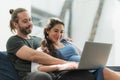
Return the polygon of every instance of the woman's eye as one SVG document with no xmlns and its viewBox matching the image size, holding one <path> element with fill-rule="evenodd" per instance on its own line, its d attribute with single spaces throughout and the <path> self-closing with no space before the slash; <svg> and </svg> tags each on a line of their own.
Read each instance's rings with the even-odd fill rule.
<svg viewBox="0 0 120 80">
<path fill-rule="evenodd" d="M 64 33 L 64 31 L 61 31 L 61 33 Z"/>
<path fill-rule="evenodd" d="M 56 30 L 55 32 L 57 32 Z"/>
<path fill-rule="evenodd" d="M 54 30 L 54 32 L 59 32 L 56 30 Z"/>
</svg>

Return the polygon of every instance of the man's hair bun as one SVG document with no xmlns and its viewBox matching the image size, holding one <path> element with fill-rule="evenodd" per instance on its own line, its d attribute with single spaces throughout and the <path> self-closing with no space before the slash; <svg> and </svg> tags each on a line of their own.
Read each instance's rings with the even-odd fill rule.
<svg viewBox="0 0 120 80">
<path fill-rule="evenodd" d="M 11 15 L 14 11 L 14 9 L 10 9 L 9 12 Z"/>
</svg>

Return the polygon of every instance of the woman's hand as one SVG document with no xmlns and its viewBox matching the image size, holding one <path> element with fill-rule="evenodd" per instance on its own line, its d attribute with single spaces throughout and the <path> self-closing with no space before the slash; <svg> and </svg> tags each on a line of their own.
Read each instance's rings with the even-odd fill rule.
<svg viewBox="0 0 120 80">
<path fill-rule="evenodd" d="M 61 64 L 57 65 L 59 71 L 62 70 L 74 69 L 78 68 L 78 63 L 74 62 L 68 62 L 64 64 Z"/>
</svg>

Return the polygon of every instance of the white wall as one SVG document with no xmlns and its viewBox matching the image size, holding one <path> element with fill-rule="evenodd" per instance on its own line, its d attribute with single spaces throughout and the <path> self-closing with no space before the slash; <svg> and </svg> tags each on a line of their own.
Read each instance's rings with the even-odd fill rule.
<svg viewBox="0 0 120 80">
<path fill-rule="evenodd" d="M 34 7 L 41 9 L 39 10 L 47 11 L 52 14 L 57 15 L 55 16 L 59 16 L 62 8 L 61 7 L 63 6 L 63 2 L 66 0 L 31 0 L 32 4 L 33 6 L 34 4 Z"/>
<path fill-rule="evenodd" d="M 72 37 L 73 39 L 78 45 L 81 49 L 82 51 L 85 41 L 87 41 L 90 35 L 90 33 L 93 23 L 94 18 L 96 14 L 96 10 L 98 9 L 99 1 L 101 0 L 74 0 L 73 13 L 73 29 L 72 27 L 73 32 Z M 116 60 L 116 54 L 117 54 L 119 53 L 115 53 L 114 45 L 115 39 L 115 32 L 113 28 L 113 23 L 112 25 L 113 21 L 111 20 L 113 20 L 112 16 L 114 15 L 113 13 L 115 9 L 115 4 L 115 0 L 104 0 L 105 2 L 103 8 L 103 9 L 100 20 L 98 26 L 97 32 L 95 38 L 94 42 L 95 41 L 98 42 L 102 42 L 113 43 L 113 47 L 111 51 L 110 56 L 108 60 L 107 65 L 117 65 Z M 79 4 L 79 5 L 76 4 L 80 3 Z M 78 8 L 79 6 L 79 10 Z"/>
<path fill-rule="evenodd" d="M 112 15 L 113 19 L 112 21 L 113 27 L 115 31 L 115 55 L 114 53 L 115 57 L 115 64 L 120 65 L 120 60 L 119 62 L 120 58 L 120 27 L 119 29 L 120 25 L 120 0 L 115 0 L 115 4 L 114 8 L 115 8 L 113 12 L 114 15 Z"/>
<path fill-rule="evenodd" d="M 105 0 L 104 7 L 103 5 L 103 10 L 101 16 L 98 26 L 97 32 L 95 37 L 95 41 L 97 42 L 101 42 L 112 43 L 113 44 L 109 58 L 108 63 L 106 64 L 111 65 L 115 65 L 115 55 L 116 55 L 114 47 L 115 37 L 115 32 L 113 28 L 113 22 L 112 21 L 113 17 L 112 17 L 115 7 L 114 9 L 115 4 L 114 1 L 116 0 Z"/>
<path fill-rule="evenodd" d="M 26 8 L 29 12 L 31 9 L 31 4 L 30 0 L 1 0 L 0 3 L 0 13 L 1 11 L 0 16 L 0 51 L 6 50 L 6 42 L 10 35 L 11 37 L 12 33 L 10 32 L 9 23 L 10 18 L 9 9 L 15 9 L 19 7 Z"/>
<path fill-rule="evenodd" d="M 93 23 L 94 17 L 95 17 L 97 8 L 98 8 L 99 0 L 74 0 L 73 9 L 73 16 L 72 31 L 73 29 L 72 34 L 72 36 L 73 40 L 77 43 L 80 48 L 83 49 L 84 44 L 86 40 L 88 40 L 90 33 Z"/>
</svg>

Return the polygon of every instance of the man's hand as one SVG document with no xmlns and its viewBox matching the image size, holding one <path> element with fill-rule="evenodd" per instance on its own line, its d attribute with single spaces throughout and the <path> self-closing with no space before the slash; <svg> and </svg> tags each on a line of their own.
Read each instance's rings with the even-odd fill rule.
<svg viewBox="0 0 120 80">
<path fill-rule="evenodd" d="M 66 41 L 72 42 L 74 41 L 70 38 L 68 37 L 63 39 L 67 40 Z"/>
</svg>

